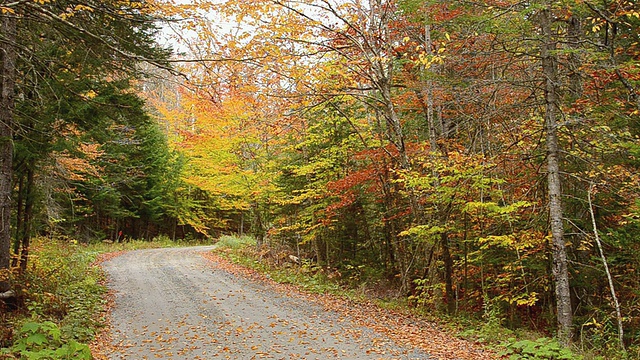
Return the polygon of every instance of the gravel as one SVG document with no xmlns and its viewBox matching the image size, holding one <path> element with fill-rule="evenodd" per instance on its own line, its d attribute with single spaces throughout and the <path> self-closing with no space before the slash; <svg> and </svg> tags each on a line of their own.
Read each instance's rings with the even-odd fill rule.
<svg viewBox="0 0 640 360">
<path fill-rule="evenodd" d="M 201 252 L 210 251 L 212 247 L 191 247 L 132 251 L 105 262 L 103 266 L 110 278 L 110 287 L 116 293 L 115 304 L 111 314 L 111 337 L 117 351 L 108 355 L 109 359 L 368 359 L 429 359 L 428 355 L 416 350 L 401 347 L 384 336 L 368 328 L 355 325 L 348 316 L 329 311 L 318 304 L 278 291 L 271 286 L 255 280 L 245 279 L 230 273 L 200 255 Z"/>
</svg>

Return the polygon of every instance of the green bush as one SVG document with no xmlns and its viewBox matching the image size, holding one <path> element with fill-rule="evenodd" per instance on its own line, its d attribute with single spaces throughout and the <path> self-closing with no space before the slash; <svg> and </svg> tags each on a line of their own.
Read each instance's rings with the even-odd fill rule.
<svg viewBox="0 0 640 360">
<path fill-rule="evenodd" d="M 27 270 L 13 280 L 20 298 L 21 308 L 4 319 L 4 325 L 19 329 L 14 336 L 2 344 L 8 348 L 3 348 L 0 353 L 8 358 L 29 359 L 91 359 L 90 351 L 85 344 L 93 339 L 97 328 L 102 326 L 99 315 L 103 308 L 106 289 L 102 284 L 103 274 L 99 268 L 91 265 L 99 253 L 91 248 L 68 239 L 35 238 L 32 243 L 31 253 Z"/>
<path fill-rule="evenodd" d="M 517 341 L 513 338 L 511 338 L 500 346 L 505 349 L 499 352 L 499 356 L 506 357 L 511 360 L 527 359 L 538 360 L 578 360 L 582 359 L 582 356 L 576 355 L 569 349 L 560 345 L 555 339 L 545 338 L 540 338 L 536 340 L 523 340 Z"/>
<path fill-rule="evenodd" d="M 91 351 L 87 345 L 81 344 L 72 339 L 65 339 L 59 327 L 54 323 L 50 321 L 46 321 L 41 323 L 35 322 L 27 322 L 22 326 L 12 347 L 8 349 L 2 349 L 0 354 L 8 358 L 33 360 L 38 359 L 49 359 L 53 360 L 66 359 L 88 360 L 92 359 Z"/>
</svg>

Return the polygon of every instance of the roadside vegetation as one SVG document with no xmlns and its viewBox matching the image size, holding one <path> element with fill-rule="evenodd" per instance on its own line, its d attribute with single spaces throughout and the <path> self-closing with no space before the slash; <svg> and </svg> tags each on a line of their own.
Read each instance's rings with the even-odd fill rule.
<svg viewBox="0 0 640 360">
<path fill-rule="evenodd" d="M 118 243 L 95 242 L 87 244 L 66 238 L 53 238 L 36 237 L 32 243 L 29 267 L 13 281 L 20 286 L 14 288 L 17 294 L 14 300 L 5 305 L 0 314 L 0 359 L 91 359 L 91 352 L 88 345 L 104 325 L 108 299 L 104 274 L 98 265 L 101 261 L 117 254 L 121 251 L 150 248 L 183 246 L 197 242 L 176 242 L 166 237 L 159 237 L 151 241 L 129 240 Z"/>
<path fill-rule="evenodd" d="M 9 306 L 14 310 L 2 312 L 1 324 L 2 334 L 2 355 L 8 358 L 25 359 L 90 359 L 91 355 L 87 343 L 91 341 L 102 321 L 100 315 L 105 303 L 106 290 L 104 286 L 104 278 L 99 268 L 91 265 L 97 260 L 100 246 L 88 246 L 79 244 L 75 241 L 40 238 L 36 238 L 33 244 L 30 265 L 15 283 L 21 285 L 15 289 L 17 296 Z"/>
</svg>

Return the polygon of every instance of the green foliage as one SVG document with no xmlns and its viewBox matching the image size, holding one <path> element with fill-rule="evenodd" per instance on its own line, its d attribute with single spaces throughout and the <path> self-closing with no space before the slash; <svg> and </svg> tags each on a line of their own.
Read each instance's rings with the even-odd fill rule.
<svg viewBox="0 0 640 360">
<path fill-rule="evenodd" d="M 68 210 L 64 217 L 70 219 L 68 224 L 80 229 L 90 229 L 114 240 L 118 231 L 123 230 L 125 236 L 137 238 L 143 237 L 140 224 L 152 224 L 165 233 L 169 233 L 170 229 L 168 225 L 176 222 L 167 220 L 175 218 L 181 209 L 175 208 L 182 203 L 176 200 L 176 194 L 181 184 L 177 181 L 182 164 L 178 155 L 169 150 L 166 137 L 159 128 L 158 124 L 149 117 L 140 98 L 129 92 L 129 84 L 125 82 L 102 84 L 94 100 L 100 105 L 86 106 L 81 117 L 92 116 L 94 120 L 80 140 L 100 145 L 100 154 L 87 162 L 100 171 L 72 181 L 78 200 L 71 204 L 65 197 L 58 199 Z M 105 222 L 105 217 L 111 221 Z"/>
<path fill-rule="evenodd" d="M 19 60 L 16 65 L 19 81 L 16 91 L 14 171 L 21 184 L 27 172 L 35 171 L 35 188 L 16 196 L 22 203 L 35 204 L 29 215 L 23 210 L 22 219 L 12 220 L 20 227 L 16 233 L 31 235 L 45 232 L 71 235 L 86 242 L 94 237 L 114 237 L 124 227 L 140 229 L 136 221 L 149 223 L 150 237 L 160 232 L 171 233 L 173 221 L 182 209 L 175 209 L 182 203 L 172 200 L 178 185 L 180 166 L 176 155 L 169 151 L 164 133 L 147 114 L 143 101 L 135 93 L 133 82 L 142 77 L 141 68 L 135 60 L 138 56 L 160 63 L 169 56 L 169 51 L 160 47 L 155 40 L 157 24 L 149 4 L 142 2 L 128 5 L 118 1 L 101 1 L 99 6 L 79 7 L 73 1 L 38 2 L 41 13 L 19 3 L 11 4 L 18 18 L 17 48 Z M 46 12 L 61 14 L 66 22 L 51 21 Z M 130 237 L 143 237 L 140 233 L 131 231 Z M 15 218 L 22 212 L 14 208 Z M 27 207 L 17 202 L 15 208 Z"/>
<path fill-rule="evenodd" d="M 611 315 L 608 308 L 602 308 L 599 312 L 594 312 L 591 317 L 586 320 L 583 318 L 577 318 L 576 322 L 581 324 L 579 328 L 580 344 L 584 348 L 597 350 L 597 354 L 601 356 L 605 359 L 631 359 L 636 357 L 629 355 L 633 353 L 632 347 L 628 348 L 626 353 L 620 348 L 617 325 L 614 318 Z"/>
<path fill-rule="evenodd" d="M 500 356 L 504 356 L 511 360 L 522 359 L 557 360 L 563 359 L 570 360 L 581 360 L 583 357 L 574 353 L 569 349 L 560 345 L 555 339 L 544 338 L 540 338 L 536 340 L 522 340 L 516 341 L 515 338 L 511 338 L 500 346 L 504 348 L 499 354 Z"/>
<path fill-rule="evenodd" d="M 409 296 L 407 300 L 414 304 L 428 309 L 432 309 L 436 308 L 439 304 L 439 297 L 434 294 L 441 294 L 444 290 L 444 284 L 440 282 L 433 283 L 428 279 L 416 279 L 412 281 L 415 285 L 415 294 Z"/>
<path fill-rule="evenodd" d="M 25 315 L 9 320 L 18 330 L 14 336 L 13 343 L 3 350 L 3 354 L 10 358 L 27 359 L 91 359 L 89 348 L 83 344 L 91 341 L 97 329 L 103 325 L 98 315 L 103 311 L 105 288 L 102 284 L 104 278 L 99 268 L 91 265 L 99 252 L 66 238 L 54 239 L 40 237 L 33 240 L 31 251 L 31 262 L 26 272 L 15 279 L 24 308 L 18 315 Z"/>
<path fill-rule="evenodd" d="M 54 323 L 50 321 L 42 322 L 27 322 L 21 327 L 16 340 L 10 349 L 3 349 L 0 353 L 5 355 L 9 358 L 25 359 L 29 360 L 44 359 L 58 360 L 61 359 L 68 359 L 87 360 L 92 359 L 91 351 L 87 345 L 78 342 L 72 339 L 65 339 L 59 327 Z"/>
<path fill-rule="evenodd" d="M 98 253 L 87 252 L 85 248 L 74 241 L 56 240 L 44 238 L 38 238 L 34 240 L 32 264 L 22 278 L 17 279 L 23 286 L 24 302 L 33 318 L 59 321 L 60 329 L 65 337 L 83 342 L 88 341 L 93 338 L 95 329 L 101 325 L 95 315 L 100 312 L 104 303 L 103 296 L 106 290 L 101 283 L 103 276 L 99 269 L 90 265 Z"/>
</svg>

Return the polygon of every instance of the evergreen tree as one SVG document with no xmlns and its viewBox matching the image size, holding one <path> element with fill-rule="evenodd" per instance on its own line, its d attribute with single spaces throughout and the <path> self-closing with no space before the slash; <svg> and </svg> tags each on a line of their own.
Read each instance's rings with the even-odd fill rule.
<svg viewBox="0 0 640 360">
<path fill-rule="evenodd" d="M 152 4 L 144 1 L 21 1 L 2 4 L 0 16 L 3 26 L 0 35 L 0 44 L 2 56 L 2 110 L 0 114 L 0 135 L 2 139 L 0 153 L 0 208 L 2 213 L 0 239 L 0 292 L 8 289 L 7 273 L 10 257 L 10 216 L 13 205 L 11 201 L 13 174 L 13 141 L 14 135 L 28 139 L 27 133 L 34 130 L 46 135 L 56 129 L 51 127 L 59 122 L 73 124 L 82 130 L 93 120 L 87 113 L 85 117 L 74 116 L 82 112 L 78 103 L 90 104 L 97 93 L 97 84 L 139 75 L 138 62 L 147 61 L 166 67 L 167 51 L 158 47 L 153 39 L 157 29 Z M 25 156 L 17 153 L 17 159 L 26 158 L 27 182 L 31 181 L 38 156 Z M 13 111 L 20 108 L 23 101 L 38 105 L 23 114 Z M 40 123 L 39 114 L 57 121 Z M 21 213 L 23 223 L 29 201 L 24 198 L 25 206 Z M 22 225 L 22 234 L 27 234 L 33 230 Z M 44 153 L 48 145 L 42 145 Z"/>
</svg>

